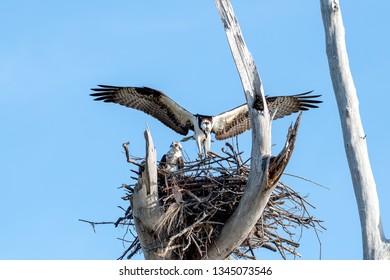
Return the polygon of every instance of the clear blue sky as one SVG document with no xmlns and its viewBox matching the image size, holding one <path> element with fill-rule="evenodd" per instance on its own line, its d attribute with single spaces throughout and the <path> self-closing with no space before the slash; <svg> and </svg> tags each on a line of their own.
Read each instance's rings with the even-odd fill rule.
<svg viewBox="0 0 390 280">
<path fill-rule="evenodd" d="M 213 1 L 173 1 L 49 1 L 3 0 L 0 11 L 0 82 L 1 86 L 0 119 L 1 134 L 0 143 L 0 259 L 116 259 L 124 249 L 117 237 L 123 237 L 124 229 L 116 229 L 111 226 L 99 226 L 95 234 L 88 224 L 78 222 L 79 218 L 95 221 L 115 221 L 122 212 L 117 206 L 128 207 L 121 199 L 123 192 L 119 187 L 122 183 L 130 183 L 130 166 L 126 163 L 121 144 L 129 140 L 132 155 L 144 156 L 144 128 L 149 124 L 160 157 L 172 141 L 182 138 L 146 114 L 115 105 L 93 102 L 89 90 L 98 84 L 147 86 L 162 90 L 193 113 L 216 114 L 240 105 L 245 99 L 220 19 Z M 282 1 L 232 1 L 247 44 L 255 60 L 268 95 L 294 94 L 314 89 L 324 100 L 321 108 L 304 113 L 295 153 L 286 171 L 326 185 L 329 190 L 293 178 L 282 178 L 302 194 L 309 194 L 309 201 L 318 207 L 310 212 L 323 221 L 327 230 L 320 234 L 322 259 L 362 259 L 360 226 L 355 199 L 343 146 L 340 124 L 326 59 L 323 26 L 318 0 Z M 383 0 L 370 3 L 363 1 L 341 1 L 350 63 L 360 102 L 360 108 L 367 139 L 371 162 L 377 185 L 385 233 L 390 236 L 389 174 L 388 123 L 390 46 L 389 19 L 390 2 Z M 319 259 L 320 246 L 313 231 L 304 231 L 300 251 L 304 259 Z M 284 142 L 287 129 L 294 117 L 273 122 L 274 154 L 278 152 Z M 250 153 L 250 132 L 239 137 L 242 149 Z M 195 143 L 187 142 L 183 147 L 188 154 L 195 153 Z M 260 251 L 259 258 L 280 258 L 277 254 Z M 214 142 L 213 149 L 218 150 L 223 143 Z"/>
</svg>

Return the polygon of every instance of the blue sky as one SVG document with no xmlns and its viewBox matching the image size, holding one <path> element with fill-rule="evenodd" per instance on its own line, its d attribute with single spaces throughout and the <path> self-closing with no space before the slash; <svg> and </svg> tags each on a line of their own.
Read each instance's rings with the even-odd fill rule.
<svg viewBox="0 0 390 280">
<path fill-rule="evenodd" d="M 122 213 L 118 206 L 128 207 L 121 199 L 123 192 L 119 187 L 122 183 L 131 183 L 130 166 L 126 163 L 121 144 L 130 140 L 132 155 L 145 156 L 143 132 L 147 124 L 152 132 L 159 157 L 167 150 L 171 141 L 182 138 L 151 117 L 140 112 L 115 105 L 93 102 L 89 90 L 99 84 L 138 86 L 147 86 L 162 90 L 192 113 L 216 114 L 240 105 L 245 99 L 220 19 L 213 1 L 181 1 L 177 0 L 155 1 L 18 1 L 4 0 L 0 10 L 0 82 L 1 86 L 0 119 L 1 134 L 0 143 L 0 259 L 116 259 L 124 249 L 118 238 L 123 237 L 124 229 L 101 225 L 95 234 L 89 225 L 79 222 L 78 218 L 96 221 L 115 221 Z M 321 251 L 322 259 L 361 259 L 362 255 L 359 217 L 343 146 L 340 124 L 326 59 L 324 37 L 319 1 L 231 1 L 248 47 L 254 57 L 268 95 L 294 94 L 314 89 L 324 101 L 319 109 L 303 114 L 296 150 L 286 172 L 298 175 L 327 186 L 328 190 L 297 179 L 287 177 L 281 178 L 302 194 L 309 194 L 309 201 L 317 207 L 310 212 L 317 218 L 323 220 L 327 230 L 320 234 L 321 247 L 313 231 L 304 231 L 300 251 L 304 259 L 318 259 Z M 363 1 L 341 1 L 348 51 L 352 72 L 359 97 L 361 113 L 380 202 L 385 233 L 390 236 L 390 215 L 388 177 L 390 153 L 388 147 L 388 105 L 390 101 L 388 83 L 390 57 L 389 16 L 390 2 L 382 0 L 368 4 Z M 278 153 L 285 140 L 287 128 L 295 117 L 291 117 L 273 122 L 274 153 Z M 238 137 L 243 151 L 250 152 L 250 132 Z M 258 258 L 277 259 L 281 257 L 263 250 L 258 253 Z M 195 154 L 195 143 L 188 142 L 183 145 L 186 153 Z M 214 142 L 212 148 L 218 150 L 224 144 Z"/>
</svg>

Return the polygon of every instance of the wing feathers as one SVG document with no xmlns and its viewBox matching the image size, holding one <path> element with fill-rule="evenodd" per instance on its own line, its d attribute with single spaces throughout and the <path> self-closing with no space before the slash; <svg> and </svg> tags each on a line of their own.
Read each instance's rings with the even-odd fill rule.
<svg viewBox="0 0 390 280">
<path fill-rule="evenodd" d="M 274 119 L 282 118 L 284 117 L 300 111 L 306 111 L 312 108 L 318 108 L 317 104 L 323 102 L 315 99 L 322 95 L 310 95 L 313 91 L 303 93 L 299 94 L 290 96 L 286 96 L 266 97 L 267 102 L 269 110 L 271 116 L 274 115 Z"/>
<path fill-rule="evenodd" d="M 145 87 L 120 87 L 103 85 L 99 85 L 99 88 L 92 88 L 96 93 L 89 94 L 97 101 L 116 103 L 124 106 L 142 111 L 152 116 L 160 121 L 164 124 L 180 134 L 186 135 L 190 129 L 193 131 L 192 114 L 183 108 L 163 93 L 160 91 Z"/>
<path fill-rule="evenodd" d="M 217 140 L 222 140 L 233 137 L 242 133 L 251 128 L 250 124 L 249 111 L 246 103 L 242 105 L 231 110 L 220 114 L 213 117 L 213 125 L 212 132 L 214 132 Z"/>
<path fill-rule="evenodd" d="M 233 137 L 242 133 L 251 128 L 248 106 L 244 104 L 236 108 L 218 115 L 213 118 L 214 122 L 213 131 L 215 133 L 217 141 Z M 267 104 L 269 109 L 270 115 L 274 115 L 274 119 L 282 118 L 296 112 L 309 110 L 311 108 L 318 108 L 318 104 L 323 102 L 316 99 L 322 95 L 310 95 L 311 91 L 303 93 L 290 96 L 286 96 L 266 97 Z"/>
<path fill-rule="evenodd" d="M 142 111 L 154 117 L 178 133 L 186 136 L 189 130 L 194 130 L 193 115 L 164 94 L 163 92 L 146 87 L 121 87 L 102 85 L 97 88 L 91 89 L 96 92 L 91 94 L 97 101 L 116 103 L 124 106 Z M 242 105 L 213 117 L 213 125 L 212 132 L 214 132 L 217 140 L 221 140 L 233 137 L 242 133 L 250 129 L 251 127 L 247 104 Z M 306 111 L 312 108 L 318 108 L 318 104 L 323 102 L 317 99 L 322 95 L 310 95 L 311 91 L 303 93 L 289 96 L 284 96 L 266 97 L 267 102 L 270 114 L 276 119 L 284 117 L 300 111 Z"/>
</svg>

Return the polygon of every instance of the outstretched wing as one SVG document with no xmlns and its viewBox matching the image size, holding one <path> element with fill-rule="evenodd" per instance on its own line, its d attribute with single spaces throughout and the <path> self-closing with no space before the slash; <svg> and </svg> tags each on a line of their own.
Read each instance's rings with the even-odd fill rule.
<svg viewBox="0 0 390 280">
<path fill-rule="evenodd" d="M 284 117 L 300 111 L 306 111 L 312 108 L 317 108 L 319 107 L 315 104 L 322 103 L 322 101 L 316 99 L 322 95 L 309 95 L 314 91 L 310 91 L 301 94 L 286 96 L 266 97 L 268 107 L 271 118 L 274 114 L 274 119 L 282 118 Z"/>
<path fill-rule="evenodd" d="M 248 106 L 245 104 L 226 112 L 216 115 L 213 119 L 214 124 L 212 130 L 215 134 L 216 140 L 222 140 L 233 137 L 242 133 L 251 128 Z M 284 117 L 300 111 L 305 111 L 311 108 L 318 108 L 317 104 L 323 102 L 316 99 L 322 95 L 308 95 L 313 91 L 309 91 L 301 94 L 286 96 L 266 97 L 267 104 L 269 109 L 270 115 L 276 119 Z"/>
<path fill-rule="evenodd" d="M 194 130 L 193 121 L 193 115 L 183 108 L 170 98 L 160 91 L 146 87 L 120 87 L 103 85 L 99 85 L 99 88 L 92 88 L 96 93 L 89 94 L 94 97 L 96 101 L 101 101 L 115 103 L 131 108 L 142 111 L 152 116 L 160 121 L 164 124 L 178 133 L 186 136 L 189 130 Z"/>
<path fill-rule="evenodd" d="M 231 110 L 220 114 L 213 117 L 213 126 L 212 130 L 215 134 L 215 138 L 218 140 L 222 140 L 233 137 L 242 133 L 251 128 L 250 123 L 249 112 L 247 104 L 244 104 Z"/>
</svg>

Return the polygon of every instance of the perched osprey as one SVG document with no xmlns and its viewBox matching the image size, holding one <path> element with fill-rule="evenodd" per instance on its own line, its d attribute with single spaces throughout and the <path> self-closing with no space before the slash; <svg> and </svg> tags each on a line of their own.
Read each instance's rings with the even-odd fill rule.
<svg viewBox="0 0 390 280">
<path fill-rule="evenodd" d="M 99 85 L 99 88 L 92 88 L 96 93 L 90 94 L 98 101 L 111 102 L 142 111 L 154 117 L 170 128 L 182 135 L 187 135 L 190 130 L 194 131 L 193 138 L 196 140 L 199 156 L 202 157 L 202 147 L 206 155 L 210 152 L 211 137 L 210 133 L 214 133 L 217 140 L 221 140 L 233 137 L 242 133 L 251 128 L 248 106 L 245 104 L 230 110 L 214 116 L 210 116 L 198 114 L 193 114 L 182 107 L 162 92 L 148 87 L 119 87 L 115 86 Z M 304 111 L 310 108 L 318 108 L 317 103 L 323 102 L 315 99 L 321 95 L 309 95 L 312 91 L 304 93 L 295 95 L 287 96 L 266 97 L 270 115 L 277 119 L 299 111 Z"/>
<path fill-rule="evenodd" d="M 173 141 L 170 146 L 170 147 L 169 151 L 165 154 L 163 156 L 160 162 L 160 163 L 159 167 L 169 172 L 173 172 L 184 168 L 184 162 L 182 154 L 182 147 L 180 143 L 181 142 Z"/>
</svg>

